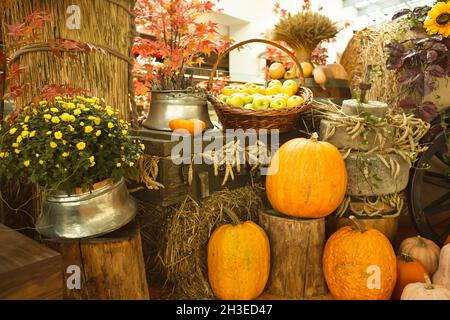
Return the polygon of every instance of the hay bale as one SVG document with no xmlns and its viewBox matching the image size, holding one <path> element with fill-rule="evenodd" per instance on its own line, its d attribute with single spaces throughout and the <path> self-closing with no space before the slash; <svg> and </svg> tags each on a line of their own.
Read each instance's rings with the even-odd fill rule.
<svg viewBox="0 0 450 320">
<path fill-rule="evenodd" d="M 105 98 L 110 105 L 119 110 L 122 118 L 127 120 L 131 120 L 130 103 L 130 95 L 133 100 L 131 68 L 133 61 L 131 54 L 132 41 L 134 34 L 134 17 L 131 12 L 134 6 L 135 0 L 23 0 L 14 2 L 5 14 L 5 24 L 12 24 L 22 20 L 28 15 L 37 10 L 46 10 L 51 13 L 52 22 L 46 24 L 41 32 L 23 47 L 16 48 L 13 41 L 6 36 L 5 43 L 12 56 L 26 70 L 20 78 L 19 84 L 26 84 L 24 94 L 15 101 L 19 107 L 30 102 L 32 98 L 39 94 L 42 86 L 46 84 L 69 85 L 85 89 L 96 96 Z M 107 53 L 93 52 L 89 54 L 77 53 L 75 59 L 57 59 L 49 50 L 47 43 L 58 39 L 67 39 L 92 44 L 102 49 Z M 67 8 L 71 5 L 79 6 L 81 13 L 81 24 L 80 29 L 71 29 L 66 26 Z"/>
<path fill-rule="evenodd" d="M 232 222 L 222 210 L 224 206 L 231 208 L 243 220 L 257 221 L 257 214 L 262 205 L 259 186 L 253 187 L 249 186 L 235 190 L 225 190 L 217 192 L 200 204 L 188 197 L 179 205 L 166 209 L 161 207 L 144 205 L 145 211 L 141 212 L 140 219 L 147 272 L 151 286 L 161 282 L 165 283 L 163 293 L 164 297 L 183 299 L 209 299 L 214 297 L 208 281 L 206 258 L 206 248 L 209 237 L 215 228 L 223 224 Z"/>
<path fill-rule="evenodd" d="M 341 58 L 341 63 L 349 74 L 350 84 L 351 89 L 355 90 L 363 80 L 368 66 L 373 65 L 378 66 L 379 70 L 373 77 L 372 89 L 368 92 L 367 96 L 369 100 L 384 101 L 388 103 L 392 106 L 396 106 L 401 97 L 399 96 L 400 88 L 397 74 L 393 71 L 387 69 L 386 65 L 387 59 L 387 55 L 384 50 L 387 44 L 396 40 L 406 39 L 408 35 L 405 28 L 407 22 L 403 19 L 399 19 L 364 29 L 356 33 L 350 41 Z"/>
</svg>

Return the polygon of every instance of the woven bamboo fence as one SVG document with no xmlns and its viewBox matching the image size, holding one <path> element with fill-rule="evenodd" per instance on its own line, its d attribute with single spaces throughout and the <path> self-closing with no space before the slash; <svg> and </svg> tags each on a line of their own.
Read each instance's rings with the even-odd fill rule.
<svg viewBox="0 0 450 320">
<path fill-rule="evenodd" d="M 42 87 L 47 84 L 66 85 L 84 89 L 93 95 L 105 98 L 107 103 L 119 111 L 122 119 L 131 120 L 134 103 L 134 98 L 131 71 L 133 60 L 131 56 L 131 48 L 135 32 L 133 11 L 135 0 L 16 0 L 6 14 L 5 23 L 16 23 L 34 11 L 46 10 L 52 14 L 52 22 L 46 24 L 43 30 L 32 42 L 21 48 L 15 48 L 12 54 L 14 60 L 18 61 L 25 69 L 20 79 L 20 84 L 26 84 L 24 94 L 15 100 L 18 107 L 30 102 L 40 92 Z M 58 39 L 67 39 L 90 44 L 102 50 L 89 53 L 76 53 L 75 58 L 56 58 L 47 43 Z M 67 20 L 73 13 L 68 10 L 69 6 L 78 6 L 80 14 L 80 29 L 75 29 L 67 26 Z M 6 45 L 11 44 L 11 39 L 6 38 Z"/>
</svg>

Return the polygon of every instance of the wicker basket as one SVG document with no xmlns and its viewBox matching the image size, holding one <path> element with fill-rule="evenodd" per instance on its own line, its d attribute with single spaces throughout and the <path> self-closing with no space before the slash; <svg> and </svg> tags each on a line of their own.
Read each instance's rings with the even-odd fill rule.
<svg viewBox="0 0 450 320">
<path fill-rule="evenodd" d="M 259 130 L 264 129 L 271 130 L 278 129 L 281 133 L 294 130 L 301 114 L 308 109 L 313 99 L 313 95 L 310 89 L 301 86 L 296 94 L 300 96 L 304 99 L 302 104 L 292 108 L 260 110 L 254 110 L 236 107 L 224 103 L 214 96 L 211 89 L 214 77 L 217 67 L 224 55 L 235 49 L 250 43 L 263 43 L 277 47 L 287 53 L 293 60 L 296 64 L 298 69 L 301 74 L 300 79 L 300 85 L 304 84 L 304 79 L 301 66 L 295 56 L 288 50 L 282 46 L 272 41 L 260 39 L 251 39 L 235 44 L 219 56 L 212 69 L 209 81 L 208 88 L 210 92 L 208 95 L 208 99 L 214 107 L 221 123 L 224 129 L 250 129 Z"/>
</svg>

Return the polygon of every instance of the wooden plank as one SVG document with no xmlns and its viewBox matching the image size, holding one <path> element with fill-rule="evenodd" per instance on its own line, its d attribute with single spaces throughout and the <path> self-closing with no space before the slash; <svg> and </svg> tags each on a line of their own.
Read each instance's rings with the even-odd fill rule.
<svg viewBox="0 0 450 320">
<path fill-rule="evenodd" d="M 61 257 L 58 253 L 7 227 L 0 224 L 0 299 L 62 299 L 63 285 L 61 269 Z"/>
</svg>

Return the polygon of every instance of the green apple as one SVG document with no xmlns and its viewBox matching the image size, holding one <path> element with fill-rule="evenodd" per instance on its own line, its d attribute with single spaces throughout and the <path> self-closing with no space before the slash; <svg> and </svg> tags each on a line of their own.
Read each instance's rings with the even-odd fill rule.
<svg viewBox="0 0 450 320">
<path fill-rule="evenodd" d="M 268 109 L 270 105 L 270 101 L 268 98 L 264 97 L 258 97 L 260 98 L 255 98 L 253 102 L 253 109 L 258 110 L 264 109 Z"/>
<path fill-rule="evenodd" d="M 246 87 L 242 85 L 241 86 L 237 86 L 236 88 L 236 92 L 239 93 L 247 93 L 247 87 Z"/>
<path fill-rule="evenodd" d="M 229 86 L 225 86 L 222 90 L 222 94 L 227 95 L 225 96 L 230 96 L 234 93 L 236 92 L 236 88 L 234 86 L 228 85 Z"/>
<path fill-rule="evenodd" d="M 238 93 L 234 93 L 231 97 L 237 96 L 242 98 L 244 100 L 244 104 L 251 104 L 253 101 L 253 96 L 252 96 L 245 92 L 242 92 Z"/>
<path fill-rule="evenodd" d="M 274 97 L 279 98 L 286 100 L 286 103 L 290 97 L 290 96 L 286 94 L 281 93 L 279 94 L 278 94 Z"/>
<path fill-rule="evenodd" d="M 280 98 L 279 98 L 271 101 L 270 108 L 273 109 L 281 109 L 286 108 L 287 104 L 285 100 Z"/>
<path fill-rule="evenodd" d="M 243 107 L 245 104 L 243 97 L 234 95 L 236 96 L 229 97 L 227 100 L 227 104 L 231 105 L 232 106 L 239 107 Z"/>
<path fill-rule="evenodd" d="M 222 94 L 218 96 L 218 98 L 221 102 L 226 103 L 227 103 L 228 96 L 227 96 L 223 94 Z"/>
<path fill-rule="evenodd" d="M 289 86 L 285 86 L 283 85 L 280 90 L 280 93 L 288 95 L 289 97 L 295 95 L 297 92 L 298 91 L 294 88 Z"/>
<path fill-rule="evenodd" d="M 267 87 L 265 92 L 266 94 L 267 95 L 275 95 L 279 93 L 282 86 L 283 85 L 274 85 Z"/>
<path fill-rule="evenodd" d="M 243 107 L 246 109 L 253 109 L 253 104 L 247 104 Z"/>
<path fill-rule="evenodd" d="M 282 82 L 279 80 L 273 80 L 268 83 L 268 88 L 269 88 L 273 86 L 282 86 Z"/>
<path fill-rule="evenodd" d="M 302 97 L 295 95 L 291 97 L 290 97 L 287 102 L 287 105 L 289 108 L 298 106 L 302 104 L 304 100 Z"/>
<path fill-rule="evenodd" d="M 292 80 L 287 80 L 283 83 L 283 87 L 288 87 L 292 88 L 295 92 L 297 92 L 299 88 L 299 86 L 296 81 Z"/>
</svg>

